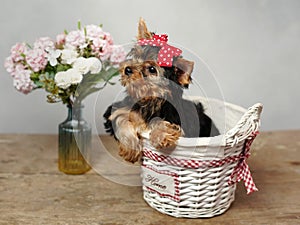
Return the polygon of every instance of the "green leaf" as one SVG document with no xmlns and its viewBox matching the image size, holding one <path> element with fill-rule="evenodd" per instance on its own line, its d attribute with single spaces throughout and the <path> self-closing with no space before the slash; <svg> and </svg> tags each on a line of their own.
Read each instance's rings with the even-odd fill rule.
<svg viewBox="0 0 300 225">
<path fill-rule="evenodd" d="M 84 28 L 84 32 L 85 38 L 87 35 L 87 31 L 85 26 Z"/>
<path fill-rule="evenodd" d="M 119 74 L 119 70 L 118 69 L 114 67 L 110 67 L 108 70 L 104 71 L 103 70 L 102 77 L 102 78 L 104 81 L 108 81 Z"/>
<path fill-rule="evenodd" d="M 57 72 L 65 71 L 71 68 L 71 65 L 58 64 L 56 69 L 56 73 Z"/>
<path fill-rule="evenodd" d="M 28 43 L 26 43 L 26 45 L 29 49 L 33 49 L 31 45 Z"/>
<path fill-rule="evenodd" d="M 111 85 L 115 85 L 117 83 L 109 81 L 107 82 Z"/>
<path fill-rule="evenodd" d="M 40 77 L 41 76 L 37 73 L 33 73 L 30 75 L 30 79 L 33 81 L 39 81 Z"/>
<path fill-rule="evenodd" d="M 34 85 L 35 84 L 37 88 L 42 88 L 44 85 L 44 83 L 40 81 L 34 81 Z"/>
</svg>

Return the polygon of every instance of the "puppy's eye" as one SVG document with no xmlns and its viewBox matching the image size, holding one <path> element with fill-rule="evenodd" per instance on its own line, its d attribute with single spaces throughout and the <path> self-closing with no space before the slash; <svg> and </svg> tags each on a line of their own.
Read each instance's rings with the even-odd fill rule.
<svg viewBox="0 0 300 225">
<path fill-rule="evenodd" d="M 125 73 L 125 75 L 130 76 L 133 72 L 131 68 L 130 67 L 126 67 L 124 71 Z"/>
<path fill-rule="evenodd" d="M 156 74 L 157 72 L 156 68 L 153 66 L 149 66 L 151 67 L 148 67 L 149 72 L 152 74 Z"/>
</svg>

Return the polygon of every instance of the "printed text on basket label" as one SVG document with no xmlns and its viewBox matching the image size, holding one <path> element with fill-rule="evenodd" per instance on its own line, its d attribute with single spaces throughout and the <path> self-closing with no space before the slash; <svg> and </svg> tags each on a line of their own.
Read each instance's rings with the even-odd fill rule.
<svg viewBox="0 0 300 225">
<path fill-rule="evenodd" d="M 149 173 L 145 179 L 145 181 L 158 188 L 159 189 L 164 190 L 168 187 L 165 186 L 167 185 L 159 184 L 160 181 L 157 177 L 151 176 Z"/>
<path fill-rule="evenodd" d="M 176 198 L 176 193 L 177 193 L 176 189 L 178 188 L 176 184 L 177 184 L 177 180 L 175 176 L 175 175 L 168 171 L 161 171 L 152 169 L 145 166 L 143 166 L 143 182 L 144 186 L 162 196 L 168 196 L 172 198 Z"/>
</svg>

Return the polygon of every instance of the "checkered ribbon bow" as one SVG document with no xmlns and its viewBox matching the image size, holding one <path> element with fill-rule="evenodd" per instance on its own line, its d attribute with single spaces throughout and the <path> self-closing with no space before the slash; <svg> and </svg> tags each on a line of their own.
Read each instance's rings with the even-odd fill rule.
<svg viewBox="0 0 300 225">
<path fill-rule="evenodd" d="M 163 35 L 153 35 L 152 39 L 142 39 L 138 40 L 138 44 L 141 45 L 145 45 L 156 46 L 161 47 L 159 53 L 158 51 L 158 56 L 157 61 L 160 66 L 171 67 L 172 67 L 173 57 L 176 56 L 180 56 L 180 55 L 182 52 L 182 50 L 167 44 L 168 38 L 169 37 L 165 34 L 161 34 Z"/>
<path fill-rule="evenodd" d="M 257 187 L 256 187 L 251 174 L 248 164 L 247 165 L 246 160 L 250 155 L 250 147 L 258 132 L 254 132 L 245 142 L 245 147 L 243 152 L 241 156 L 240 155 L 240 160 L 230 177 L 229 182 L 230 185 L 239 182 L 243 180 L 247 191 L 247 195 L 255 191 L 258 191 Z"/>
</svg>

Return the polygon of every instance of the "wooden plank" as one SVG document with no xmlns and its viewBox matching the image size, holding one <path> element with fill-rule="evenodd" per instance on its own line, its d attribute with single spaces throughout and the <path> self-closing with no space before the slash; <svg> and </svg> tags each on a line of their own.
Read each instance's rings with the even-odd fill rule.
<svg viewBox="0 0 300 225">
<path fill-rule="evenodd" d="M 150 225 L 187 224 L 274 224 L 300 224 L 300 141 L 300 131 L 278 131 L 276 132 L 264 132 L 259 135 L 253 144 L 251 157 L 248 161 L 254 180 L 260 191 L 247 196 L 242 183 L 239 184 L 236 193 L 236 198 L 230 209 L 223 215 L 208 219 L 178 219 L 160 213 L 148 206 L 143 200 L 141 187 L 122 185 L 106 179 L 93 171 L 83 175 L 72 176 L 60 173 L 57 169 L 57 135 L 0 135 L 0 224 L 105 224 L 109 225 L 140 224 Z M 111 137 L 103 136 L 101 140 L 109 153 L 116 157 L 117 149 L 115 142 Z M 128 175 L 132 179 L 139 179 L 139 174 L 126 171 L 122 171 L 124 176 Z M 123 163 L 121 159 L 117 158 L 117 162 Z M 111 175 L 116 172 L 110 171 Z"/>
</svg>

